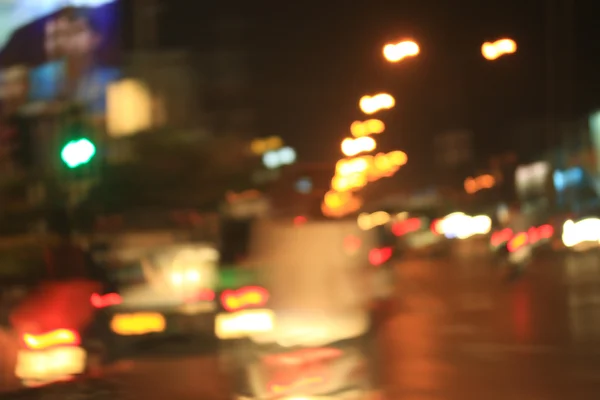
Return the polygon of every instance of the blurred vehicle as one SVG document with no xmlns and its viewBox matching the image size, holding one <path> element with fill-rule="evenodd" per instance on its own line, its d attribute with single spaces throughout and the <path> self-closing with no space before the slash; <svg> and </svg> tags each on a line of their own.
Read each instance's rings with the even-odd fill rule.
<svg viewBox="0 0 600 400">
<path fill-rule="evenodd" d="M 18 350 L 15 361 L 14 372 L 25 386 L 37 386 L 72 378 L 90 371 L 95 366 L 96 350 L 92 345 L 94 341 L 93 334 L 89 329 L 95 314 L 94 310 L 87 300 L 91 294 L 102 289 L 105 284 L 84 252 L 69 236 L 62 236 L 51 245 L 40 246 L 42 250 L 44 271 L 38 276 L 39 280 L 22 293 L 19 301 L 15 303 L 9 311 L 9 324 L 18 339 Z"/>
<path fill-rule="evenodd" d="M 503 228 L 492 233 L 490 237 L 490 247 L 494 253 L 505 248 L 512 239 L 520 234 L 524 234 L 527 239 L 527 243 L 531 246 L 533 250 L 537 250 L 546 246 L 550 246 L 552 244 L 552 240 L 554 236 L 554 227 L 549 224 L 545 224 L 538 226 L 534 226 L 523 232 L 515 232 L 510 228 Z"/>
<path fill-rule="evenodd" d="M 439 219 L 417 214 L 412 214 L 409 218 L 394 223 L 391 228 L 393 234 L 397 237 L 402 249 L 407 252 L 419 255 L 438 256 L 444 256 L 448 254 L 450 243 L 444 235 L 439 231 L 437 226 Z"/>
<path fill-rule="evenodd" d="M 528 231 L 515 233 L 509 228 L 505 228 L 492 234 L 490 240 L 490 246 L 494 254 L 496 264 L 507 269 L 507 275 L 510 280 L 518 277 L 525 271 L 527 266 L 531 261 L 534 255 L 535 247 L 541 240 L 538 232 L 536 228 L 532 228 Z M 548 242 L 551 239 L 547 238 Z"/>
<path fill-rule="evenodd" d="M 395 252 L 395 256 L 401 257 L 405 255 L 410 254 L 421 256 L 426 255 L 444 255 L 448 250 L 448 244 L 444 237 L 440 233 L 435 231 L 434 224 L 433 211 L 428 211 L 391 213 L 386 211 L 378 211 L 371 213 L 363 213 L 358 216 L 357 222 L 360 228 L 364 230 L 374 230 L 378 233 L 379 242 L 384 246 L 390 246 L 394 248 Z"/>
<path fill-rule="evenodd" d="M 393 249 L 379 246 L 376 230 L 361 231 L 354 221 L 309 221 L 299 225 L 286 221 L 257 221 L 252 230 L 246 266 L 256 270 L 256 277 L 262 284 L 223 292 L 221 306 L 225 311 L 233 305 L 238 306 L 241 317 L 235 317 L 227 330 L 235 334 L 235 338 L 223 330 L 223 324 L 219 324 L 218 336 L 229 342 L 222 348 L 236 398 L 289 398 L 301 396 L 324 396 L 337 398 L 337 394 L 349 390 L 368 390 L 374 387 L 372 374 L 360 381 L 359 375 L 364 372 L 373 374 L 373 326 L 384 321 L 376 305 L 389 299 L 393 290 L 383 290 L 377 276 L 382 267 L 393 256 Z M 369 366 L 359 356 L 361 350 L 367 355 Z"/>
<path fill-rule="evenodd" d="M 149 339 L 177 336 L 200 336 L 206 339 L 214 338 L 214 320 L 216 311 L 215 294 L 219 280 L 218 271 L 219 253 L 215 245 L 208 243 L 193 243 L 181 244 L 177 243 L 149 248 L 139 248 L 131 247 L 114 250 L 113 255 L 117 265 L 113 265 L 114 280 L 118 282 L 114 291 L 102 293 L 94 293 L 90 298 L 91 304 L 102 312 L 111 332 L 109 337 L 111 358 L 118 358 L 135 349 L 136 344 L 140 344 Z"/>
</svg>

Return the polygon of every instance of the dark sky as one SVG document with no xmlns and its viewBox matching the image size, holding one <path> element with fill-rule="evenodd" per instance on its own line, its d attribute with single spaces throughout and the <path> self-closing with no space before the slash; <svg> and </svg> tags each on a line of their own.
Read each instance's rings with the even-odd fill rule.
<svg viewBox="0 0 600 400">
<path fill-rule="evenodd" d="M 547 12 L 550 1 L 567 4 L 566 0 L 516 0 L 326 1 L 305 1 L 193 2 L 186 0 L 170 0 L 168 16 L 162 30 L 168 43 L 181 45 L 202 40 L 205 22 L 220 14 L 237 14 L 247 19 L 248 29 L 243 38 L 250 53 L 253 101 L 259 113 L 258 135 L 279 134 L 299 149 L 302 159 L 329 160 L 339 156 L 339 142 L 348 133 L 351 122 L 362 117 L 356 103 L 363 94 L 387 91 L 397 98 L 395 110 L 378 115 L 389 127 L 381 139 L 381 147 L 402 148 L 424 160 L 431 151 L 432 136 L 449 129 L 465 128 L 474 132 L 476 148 L 485 153 L 512 147 L 519 138 L 511 137 L 510 128 L 516 121 L 526 118 L 543 118 L 547 104 L 546 95 L 553 82 L 559 82 L 557 98 L 561 110 L 571 104 L 576 111 L 588 109 L 600 99 L 600 80 L 597 76 L 600 34 L 596 26 L 598 8 L 592 0 L 578 1 L 572 29 L 567 12 L 557 12 L 561 17 L 552 24 L 555 35 L 547 31 Z M 382 60 L 381 49 L 386 42 L 400 40 L 409 36 L 421 45 L 421 54 L 415 59 L 393 65 Z M 513 37 L 519 45 L 518 54 L 494 62 L 484 61 L 480 52 L 481 43 L 505 36 Z M 552 77 L 547 74 L 547 45 L 550 40 L 554 49 L 552 58 L 557 72 Z M 571 46 L 563 44 L 553 37 L 568 41 L 570 31 L 575 35 Z M 565 87 L 573 90 L 570 102 Z"/>
</svg>

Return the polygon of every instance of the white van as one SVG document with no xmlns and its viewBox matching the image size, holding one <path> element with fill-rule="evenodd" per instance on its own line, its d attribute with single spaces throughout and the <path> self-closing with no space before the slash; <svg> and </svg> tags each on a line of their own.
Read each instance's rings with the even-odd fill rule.
<svg viewBox="0 0 600 400">
<path fill-rule="evenodd" d="M 230 350 L 236 352 L 232 370 L 234 385 L 239 398 L 258 398 L 308 396 L 322 396 L 347 392 L 353 399 L 355 394 L 372 390 L 372 382 L 367 361 L 370 350 L 371 310 L 382 281 L 388 283 L 387 295 L 393 290 L 389 271 L 369 263 L 369 255 L 373 250 L 379 251 L 375 231 L 361 231 L 355 221 L 315 221 L 297 225 L 289 221 L 262 220 L 254 224 L 250 241 L 248 263 L 261 272 L 263 282 L 269 293 L 268 307 L 275 313 L 273 327 L 270 331 L 250 334 L 246 341 Z"/>
</svg>

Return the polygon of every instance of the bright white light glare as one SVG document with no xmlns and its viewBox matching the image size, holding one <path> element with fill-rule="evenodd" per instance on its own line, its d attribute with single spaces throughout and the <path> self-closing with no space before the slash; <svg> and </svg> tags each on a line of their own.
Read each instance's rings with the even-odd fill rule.
<svg viewBox="0 0 600 400">
<path fill-rule="evenodd" d="M 78 374 L 84 371 L 86 360 L 86 353 L 81 347 L 60 347 L 44 351 L 19 351 L 15 371 L 18 377 L 25 380 L 52 380 Z"/>
<path fill-rule="evenodd" d="M 173 284 L 174 285 L 179 286 L 183 284 L 184 278 L 182 274 L 178 272 L 176 272 L 171 274 L 171 281 Z"/>
<path fill-rule="evenodd" d="M 241 338 L 250 334 L 271 332 L 273 330 L 275 317 L 273 312 L 269 310 L 247 310 L 229 314 L 218 314 L 215 323 L 215 333 L 218 338 L 223 339 Z"/>
<path fill-rule="evenodd" d="M 483 215 L 472 217 L 470 222 L 471 228 L 473 234 L 486 234 L 490 232 L 492 223 L 491 219 L 487 216 Z"/>
<path fill-rule="evenodd" d="M 287 165 L 293 164 L 296 160 L 296 152 L 290 147 L 284 147 L 278 151 L 279 153 L 279 159 L 282 164 Z"/>
<path fill-rule="evenodd" d="M 437 229 L 448 238 L 466 239 L 473 236 L 481 234 L 486 234 L 490 232 L 492 223 L 490 217 L 483 215 L 471 217 L 461 212 L 457 212 L 448 215 L 439 222 L 436 229 Z"/>
<path fill-rule="evenodd" d="M 571 220 L 566 221 L 563 226 L 563 231 L 562 238 L 563 244 L 567 247 L 573 247 L 586 242 L 598 242 L 600 245 L 600 219 L 596 218 L 590 218 L 575 222 Z"/>
<path fill-rule="evenodd" d="M 346 156 L 351 157 L 363 152 L 369 152 L 373 151 L 376 147 L 376 142 L 373 138 L 366 136 L 354 139 L 352 138 L 347 138 L 342 141 L 341 147 L 342 151 Z"/>
<path fill-rule="evenodd" d="M 550 165 L 546 162 L 538 162 L 528 165 L 519 166 L 515 173 L 516 184 L 518 189 L 522 191 L 531 188 L 535 189 L 542 188 L 545 184 L 547 177 L 550 172 Z"/>
<path fill-rule="evenodd" d="M 296 153 L 294 149 L 290 147 L 284 147 L 277 150 L 270 151 L 263 154 L 263 164 L 269 169 L 275 169 L 285 165 L 289 165 L 293 164 L 296 160 Z"/>
<path fill-rule="evenodd" d="M 363 96 L 359 101 L 359 106 L 362 111 L 367 114 L 372 114 L 380 110 L 393 108 L 395 105 L 395 99 L 390 95 L 386 93 L 381 93 L 373 96 Z"/>
<path fill-rule="evenodd" d="M 186 281 L 188 281 L 192 283 L 198 283 L 200 280 L 201 276 L 199 271 L 195 270 L 188 270 L 187 272 L 186 270 L 185 277 Z"/>
<path fill-rule="evenodd" d="M 395 44 L 388 44 L 384 46 L 383 52 L 384 56 L 388 61 L 393 62 L 397 62 L 402 60 L 407 57 L 414 56 L 418 55 L 420 51 L 418 44 L 412 41 L 405 41 Z"/>
<path fill-rule="evenodd" d="M 274 169 L 280 166 L 279 155 L 277 152 L 273 151 L 269 151 L 263 155 L 263 164 L 269 169 Z"/>
</svg>

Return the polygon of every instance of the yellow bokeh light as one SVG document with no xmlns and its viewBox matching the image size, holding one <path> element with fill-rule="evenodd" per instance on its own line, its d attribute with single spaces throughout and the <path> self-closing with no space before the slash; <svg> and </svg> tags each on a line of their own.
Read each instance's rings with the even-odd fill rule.
<svg viewBox="0 0 600 400">
<path fill-rule="evenodd" d="M 472 194 L 484 189 L 490 189 L 496 185 L 496 178 L 489 174 L 485 174 L 474 178 L 470 177 L 465 180 L 464 185 L 465 190 L 468 194 Z"/>
<path fill-rule="evenodd" d="M 333 191 L 329 191 L 325 196 L 324 201 L 321 206 L 321 209 L 324 216 L 335 218 L 340 218 L 357 211 L 362 205 L 362 200 L 354 195 L 350 192 L 341 193 L 337 193 Z"/>
<path fill-rule="evenodd" d="M 395 99 L 390 95 L 386 93 L 380 93 L 373 96 L 366 95 L 361 98 L 359 102 L 359 106 L 362 111 L 366 114 L 373 114 L 381 110 L 394 108 L 395 104 Z"/>
<path fill-rule="evenodd" d="M 387 154 L 387 156 L 393 165 L 397 166 L 401 166 L 406 164 L 407 162 L 407 156 L 405 152 L 399 151 L 393 151 Z"/>
<path fill-rule="evenodd" d="M 383 54 L 386 60 L 393 63 L 398 62 L 408 57 L 414 57 L 420 53 L 420 48 L 416 42 L 410 40 L 406 40 L 395 44 L 388 44 L 384 46 L 383 50 Z"/>
<path fill-rule="evenodd" d="M 370 168 L 369 157 L 358 157 L 360 158 L 347 159 L 343 159 L 339 161 L 336 165 L 336 174 L 341 175 L 348 175 L 356 173 L 366 172 Z"/>
<path fill-rule="evenodd" d="M 283 141 L 280 137 L 276 136 L 272 136 L 272 137 L 256 139 L 251 142 L 250 148 L 253 154 L 257 155 L 261 155 L 269 151 L 276 150 L 283 147 Z"/>
<path fill-rule="evenodd" d="M 483 57 L 490 61 L 495 60 L 504 55 L 509 54 L 514 54 L 517 50 L 517 45 L 515 41 L 511 39 L 501 39 L 494 42 L 485 42 L 482 46 L 481 50 Z"/>
<path fill-rule="evenodd" d="M 369 152 L 375 150 L 376 146 L 376 142 L 373 138 L 366 136 L 358 138 L 347 138 L 343 140 L 341 145 L 341 149 L 344 155 L 351 157 L 364 152 Z"/>
<path fill-rule="evenodd" d="M 114 316 L 111 322 L 111 329 L 116 333 L 120 335 L 140 335 L 150 333 L 155 333 L 164 331 L 166 327 L 166 323 L 165 319 L 161 314 L 148 312 L 149 313 L 118 314 Z"/>
<path fill-rule="evenodd" d="M 371 214 L 366 213 L 362 213 L 358 216 L 357 221 L 358 226 L 362 230 L 369 230 L 375 227 L 387 224 L 391 221 L 391 216 L 386 212 L 382 211 L 378 211 Z"/>
<path fill-rule="evenodd" d="M 351 132 L 353 136 L 357 138 L 374 134 L 379 134 L 385 132 L 385 124 L 381 121 L 377 119 L 371 119 L 364 121 L 356 121 L 352 123 L 351 128 Z"/>
<path fill-rule="evenodd" d="M 333 190 L 340 192 L 344 192 L 352 190 L 359 189 L 365 186 L 368 182 L 366 174 L 362 173 L 356 173 L 352 174 L 343 176 L 337 175 L 332 179 L 331 185 Z"/>
</svg>

